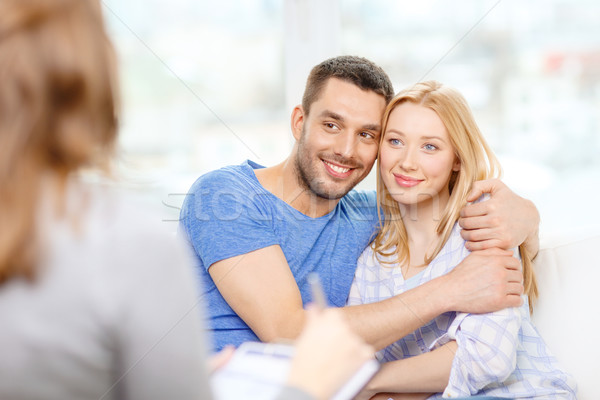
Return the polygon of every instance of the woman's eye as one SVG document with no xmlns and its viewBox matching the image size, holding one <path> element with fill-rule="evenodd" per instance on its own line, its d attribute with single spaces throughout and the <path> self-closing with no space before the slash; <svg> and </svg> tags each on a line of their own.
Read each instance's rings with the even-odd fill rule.
<svg viewBox="0 0 600 400">
<path fill-rule="evenodd" d="M 396 139 L 390 139 L 389 142 L 391 145 L 396 146 L 402 145 L 401 144 L 400 140 Z"/>
<path fill-rule="evenodd" d="M 430 151 L 432 151 L 437 150 L 437 146 L 430 144 L 425 144 L 424 146 L 425 150 Z"/>
</svg>

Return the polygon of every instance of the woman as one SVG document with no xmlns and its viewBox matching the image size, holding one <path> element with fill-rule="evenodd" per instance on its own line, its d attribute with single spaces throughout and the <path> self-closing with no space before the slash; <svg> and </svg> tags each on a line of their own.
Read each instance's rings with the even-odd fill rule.
<svg viewBox="0 0 600 400">
<path fill-rule="evenodd" d="M 418 84 L 398 94 L 386 108 L 379 158 L 378 196 L 384 222 L 380 233 L 360 257 L 348 304 L 370 303 L 395 295 L 446 273 L 456 266 L 468 253 L 457 222 L 459 211 L 465 204 L 473 183 L 477 180 L 496 177 L 500 169 L 498 162 L 481 134 L 463 97 L 456 91 L 433 81 Z M 575 383 L 558 365 L 529 319 L 530 307 L 538 292 L 527 249 L 521 248 L 525 293 L 523 307 L 480 315 L 451 312 L 441 315 L 410 335 L 380 351 L 377 356 L 385 364 L 363 393 L 365 399 L 378 392 L 403 393 L 422 393 L 409 398 L 425 398 L 438 391 L 435 397 L 453 397 L 483 395 L 505 398 L 575 399 Z"/>
<path fill-rule="evenodd" d="M 103 26 L 98 0 L 1 0 L 0 5 L 0 232 L 0 399 L 211 399 L 209 387 L 194 272 L 186 247 L 145 214 L 113 192 L 84 183 L 76 174 L 84 168 L 106 169 L 117 137 L 115 54 Z M 337 353 L 321 357 L 320 380 L 306 381 L 315 366 L 306 350 L 294 362 L 290 382 L 286 398 L 327 398 L 368 358 L 369 348 L 350 332 L 333 309 L 312 318 L 305 335 L 315 348 L 336 346 Z"/>
</svg>

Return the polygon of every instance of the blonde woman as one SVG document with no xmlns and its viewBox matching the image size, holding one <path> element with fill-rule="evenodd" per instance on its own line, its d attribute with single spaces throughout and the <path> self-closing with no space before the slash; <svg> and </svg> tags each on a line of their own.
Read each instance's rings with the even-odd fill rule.
<svg viewBox="0 0 600 400">
<path fill-rule="evenodd" d="M 0 399 L 54 400 L 143 399 L 211 399 L 199 310 L 196 278 L 186 246 L 163 232 L 158 219 L 142 212 L 122 196 L 83 182 L 76 174 L 83 168 L 106 169 L 117 137 L 115 54 L 104 30 L 99 0 L 0 0 Z M 350 330 L 337 310 L 327 310 L 312 316 L 300 342 L 288 384 L 280 399 L 328 399 L 374 352 Z M 336 351 L 313 353 L 324 348 L 331 349 Z"/>
<path fill-rule="evenodd" d="M 501 166 L 478 129 L 467 103 L 457 91 L 433 81 L 427 81 L 416 85 L 398 94 L 386 108 L 379 158 L 378 197 L 383 222 L 381 230 L 372 244 L 361 254 L 349 299 L 351 305 L 375 302 L 396 295 L 449 272 L 469 254 L 457 223 L 460 210 L 467 202 L 474 181 L 498 176 Z M 575 382 L 561 369 L 532 324 L 529 315 L 538 291 L 527 248 L 521 247 L 519 252 L 521 256 L 525 291 L 523 306 L 481 315 L 451 312 L 439 316 L 404 338 L 378 352 L 378 358 L 386 364 L 361 395 L 366 399 L 377 393 L 389 392 L 398 394 L 380 395 L 380 398 L 407 398 L 489 396 L 505 398 L 575 399 Z M 508 250 L 490 249 L 500 254 Z"/>
</svg>

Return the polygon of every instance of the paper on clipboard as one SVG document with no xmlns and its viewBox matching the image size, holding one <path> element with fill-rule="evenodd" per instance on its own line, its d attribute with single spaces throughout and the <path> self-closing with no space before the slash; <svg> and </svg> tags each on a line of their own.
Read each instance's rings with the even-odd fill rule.
<svg viewBox="0 0 600 400">
<path fill-rule="evenodd" d="M 212 389 L 216 400 L 232 400 L 236 399 L 261 400 L 274 400 L 284 386 L 286 381 L 294 351 L 294 346 L 283 344 L 270 344 L 255 342 L 248 342 L 243 344 L 237 349 L 232 358 L 225 366 L 214 373 L 211 380 Z M 363 365 L 347 383 L 335 395 L 331 400 L 350 400 L 357 394 L 379 369 L 379 363 L 373 359 Z"/>
</svg>

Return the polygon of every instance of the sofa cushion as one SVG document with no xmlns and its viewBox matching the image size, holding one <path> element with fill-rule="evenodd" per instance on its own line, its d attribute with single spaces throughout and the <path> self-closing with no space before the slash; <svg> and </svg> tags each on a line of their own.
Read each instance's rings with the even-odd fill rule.
<svg viewBox="0 0 600 400">
<path fill-rule="evenodd" d="M 535 305 L 532 318 L 544 340 L 566 370 L 574 376 L 578 385 L 578 400 L 590 400 L 599 398 L 594 385 L 599 376 L 600 346 L 596 339 L 600 336 L 600 269 L 599 255 L 600 247 L 600 235 L 583 239 L 567 240 L 553 240 L 550 245 L 543 245 L 534 263 L 540 296 Z"/>
</svg>

